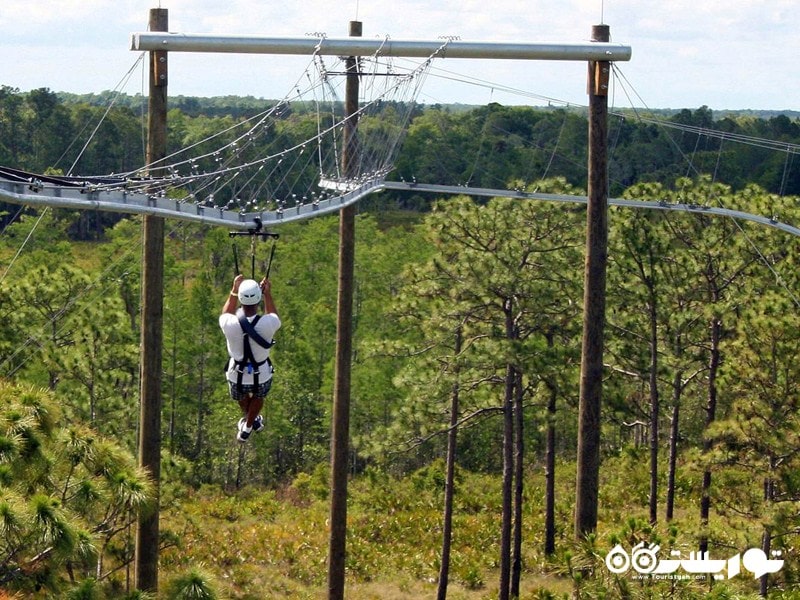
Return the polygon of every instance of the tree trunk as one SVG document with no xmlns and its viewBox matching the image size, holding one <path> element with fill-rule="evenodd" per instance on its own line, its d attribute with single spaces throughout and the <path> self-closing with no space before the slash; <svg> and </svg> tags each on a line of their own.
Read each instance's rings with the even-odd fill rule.
<svg viewBox="0 0 800 600">
<path fill-rule="evenodd" d="M 515 369 L 514 415 L 515 459 L 514 517 L 513 540 L 513 554 L 510 590 L 511 598 L 520 598 L 520 584 L 522 564 L 521 550 L 522 544 L 522 523 L 524 482 L 523 477 L 524 465 L 523 461 L 524 455 L 524 438 L 522 373 L 519 369 Z"/>
<path fill-rule="evenodd" d="M 169 446 L 169 453 L 174 455 L 175 422 L 176 424 L 176 403 L 177 363 L 177 327 L 173 322 L 173 333 L 172 337 L 170 363 L 171 367 L 170 380 L 170 412 L 168 428 Z"/>
<path fill-rule="evenodd" d="M 500 548 L 500 563 L 499 600 L 509 600 L 511 563 L 510 565 L 512 518 L 512 490 L 514 471 L 514 463 L 513 449 L 514 445 L 513 398 L 515 383 L 515 366 L 509 362 L 506 367 L 504 399 L 503 400 L 503 420 L 504 424 L 503 445 L 502 509 L 501 543 Z M 507 299 L 504 303 L 504 309 L 506 325 L 506 334 L 509 339 L 513 336 L 513 328 L 512 301 Z"/>
<path fill-rule="evenodd" d="M 657 375 L 658 363 L 658 346 L 657 307 L 655 293 L 651 289 L 650 306 L 650 365 L 649 380 L 651 409 L 650 422 L 650 482 L 649 515 L 650 523 L 654 525 L 657 521 L 658 488 L 659 416 L 660 412 Z"/>
<path fill-rule="evenodd" d="M 765 526 L 762 533 L 762 541 L 761 548 L 767 558 L 770 559 L 771 545 L 771 534 L 769 526 Z M 766 573 L 760 577 L 759 584 L 759 595 L 767 598 L 769 585 L 768 574 Z"/>
<path fill-rule="evenodd" d="M 711 322 L 711 341 L 708 382 L 708 399 L 706 409 L 707 416 L 705 428 L 706 432 L 716 419 L 717 397 L 716 379 L 720 362 L 720 354 L 721 320 L 715 316 Z M 701 509 L 700 514 L 701 526 L 704 530 L 700 537 L 699 551 L 708 552 L 708 537 L 705 529 L 708 525 L 710 510 L 710 490 L 712 478 L 712 473 L 708 467 L 703 474 L 701 497 Z M 706 438 L 703 443 L 703 451 L 705 455 L 713 449 L 713 442 Z"/>
<path fill-rule="evenodd" d="M 457 446 L 457 428 L 459 409 L 459 384 L 458 375 L 459 369 L 458 362 L 462 344 L 462 331 L 460 325 L 456 332 L 454 354 L 456 358 L 455 373 L 455 379 L 452 390 L 451 403 L 450 427 L 448 433 L 448 441 L 446 461 L 446 474 L 443 520 L 441 562 L 438 585 L 437 600 L 446 600 L 449 577 L 450 555 L 452 533 L 452 523 L 455 467 Z"/>
<path fill-rule="evenodd" d="M 769 473 L 764 482 L 764 499 L 766 507 L 769 507 L 773 502 L 775 498 L 775 493 L 776 483 L 772 476 L 776 464 L 776 460 L 774 456 L 770 455 L 769 460 Z M 769 525 L 764 525 L 762 536 L 762 544 L 761 548 L 767 558 L 770 559 L 771 547 L 771 529 Z M 759 586 L 759 595 L 767 598 L 769 586 L 768 574 L 766 573 L 760 577 Z"/>
<path fill-rule="evenodd" d="M 95 363 L 93 360 L 90 369 L 90 374 L 88 386 L 88 390 L 90 399 L 90 423 L 94 426 L 97 420 L 97 395 L 95 389 L 95 383 L 97 380 L 97 376 L 95 370 Z"/>
<path fill-rule="evenodd" d="M 197 431 L 194 448 L 193 458 L 198 459 L 203 451 L 204 441 L 206 403 L 205 402 L 205 364 L 206 360 L 205 343 L 205 328 L 202 328 L 199 341 L 200 357 L 197 374 L 198 383 L 197 394 Z"/>
<path fill-rule="evenodd" d="M 558 389 L 554 380 L 548 379 L 544 381 L 549 391 L 549 396 L 547 408 L 547 416 L 545 472 L 545 538 L 544 549 L 545 555 L 550 556 L 555 553 L 555 449 L 556 440 L 555 420 Z M 549 349 L 555 345 L 552 333 L 547 333 L 547 344 Z"/>
<path fill-rule="evenodd" d="M 553 385 L 550 389 L 550 394 L 547 409 L 546 458 L 545 465 L 546 490 L 545 499 L 545 541 L 544 550 L 546 555 L 551 557 L 555 552 L 555 451 L 556 435 L 554 422 L 556 411 L 557 388 Z"/>
<path fill-rule="evenodd" d="M 673 406 L 670 431 L 670 443 L 666 506 L 666 519 L 668 522 L 672 520 L 674 515 L 675 484 L 676 469 L 678 449 L 680 404 L 682 389 L 682 371 L 678 370 L 675 374 L 673 381 Z"/>
</svg>

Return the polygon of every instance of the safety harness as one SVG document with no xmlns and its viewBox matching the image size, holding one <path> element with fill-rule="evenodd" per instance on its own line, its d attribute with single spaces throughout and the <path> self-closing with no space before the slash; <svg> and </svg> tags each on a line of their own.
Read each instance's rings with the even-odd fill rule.
<svg viewBox="0 0 800 600">
<path fill-rule="evenodd" d="M 240 395 L 243 393 L 243 386 L 242 381 L 245 370 L 253 375 L 253 385 L 256 390 L 259 385 L 259 369 L 266 363 L 269 367 L 271 374 L 274 370 L 272 364 L 268 356 L 266 360 L 259 362 L 256 361 L 250 344 L 250 339 L 265 349 L 269 349 L 276 343 L 273 341 L 267 341 L 256 331 L 255 326 L 262 315 L 256 315 L 252 322 L 247 319 L 243 314 L 239 314 L 238 318 L 240 326 L 243 332 L 243 347 L 244 355 L 242 360 L 232 359 L 236 368 L 237 374 L 237 390 Z"/>
</svg>

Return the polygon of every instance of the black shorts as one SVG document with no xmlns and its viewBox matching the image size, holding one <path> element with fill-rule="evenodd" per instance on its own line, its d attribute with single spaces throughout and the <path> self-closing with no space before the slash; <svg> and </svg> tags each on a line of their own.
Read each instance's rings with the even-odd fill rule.
<svg viewBox="0 0 800 600">
<path fill-rule="evenodd" d="M 271 388 L 272 382 L 272 377 L 270 379 L 258 385 L 257 387 L 253 385 L 241 385 L 241 394 L 239 391 L 239 387 L 236 382 L 232 382 L 228 381 L 229 385 L 230 395 L 232 399 L 238 401 L 243 400 L 250 396 L 255 397 L 264 398 Z"/>
</svg>

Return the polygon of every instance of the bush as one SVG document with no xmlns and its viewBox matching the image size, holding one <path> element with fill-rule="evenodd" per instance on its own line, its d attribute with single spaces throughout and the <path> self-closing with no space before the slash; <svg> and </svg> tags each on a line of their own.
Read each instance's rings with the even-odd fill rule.
<svg viewBox="0 0 800 600">
<path fill-rule="evenodd" d="M 212 581 L 210 576 L 198 569 L 194 568 L 188 572 L 177 576 L 166 584 L 162 598 L 166 600 L 217 600 L 220 596 L 216 586 Z"/>
</svg>

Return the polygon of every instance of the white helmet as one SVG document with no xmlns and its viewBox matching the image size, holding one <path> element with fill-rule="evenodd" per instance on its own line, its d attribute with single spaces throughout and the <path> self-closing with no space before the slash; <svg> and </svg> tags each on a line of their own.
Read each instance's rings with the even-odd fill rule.
<svg viewBox="0 0 800 600">
<path fill-rule="evenodd" d="M 259 285 L 255 280 L 250 279 L 246 279 L 241 282 L 238 291 L 238 299 L 242 305 L 256 305 L 261 301 L 262 295 L 261 289 Z"/>
</svg>

